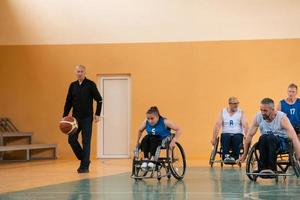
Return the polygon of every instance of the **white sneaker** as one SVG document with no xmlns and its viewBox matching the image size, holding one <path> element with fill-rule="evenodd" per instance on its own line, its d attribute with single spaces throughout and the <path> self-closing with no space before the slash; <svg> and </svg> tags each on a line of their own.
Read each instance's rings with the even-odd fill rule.
<svg viewBox="0 0 300 200">
<path fill-rule="evenodd" d="M 148 164 L 148 168 L 152 170 L 155 168 L 155 164 L 153 162 L 149 162 Z"/>
<path fill-rule="evenodd" d="M 146 171 L 147 169 L 147 162 L 143 162 L 141 166 L 142 171 Z"/>
<path fill-rule="evenodd" d="M 236 162 L 234 158 L 227 154 L 225 156 L 224 163 L 232 163 Z"/>
<path fill-rule="evenodd" d="M 229 154 L 225 154 L 225 157 L 223 161 L 225 162 L 229 162 L 230 160 L 230 155 Z"/>
</svg>

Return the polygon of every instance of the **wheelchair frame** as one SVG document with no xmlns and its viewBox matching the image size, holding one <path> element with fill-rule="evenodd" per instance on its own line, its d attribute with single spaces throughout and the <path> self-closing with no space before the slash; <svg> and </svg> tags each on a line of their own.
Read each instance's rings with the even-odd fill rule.
<svg viewBox="0 0 300 200">
<path fill-rule="evenodd" d="M 227 165 L 232 165 L 230 166 L 237 165 L 241 168 L 242 165 L 241 162 L 235 163 L 237 162 L 224 162 L 222 159 L 222 149 L 221 144 L 219 148 L 219 145 L 220 141 L 220 137 L 217 137 L 215 144 L 212 149 L 210 156 L 209 164 L 212 168 L 215 162 L 216 163 L 220 163 L 222 168 L 224 164 Z M 217 154 L 219 154 L 220 159 L 218 160 L 215 159 Z M 243 153 L 243 146 L 240 151 L 240 155 L 244 154 Z M 230 150 L 230 155 L 232 152 L 232 150 Z"/>
<path fill-rule="evenodd" d="M 296 158 L 292 145 L 292 144 L 289 140 L 288 151 L 286 152 L 278 152 L 276 156 L 277 156 L 276 163 L 278 171 L 275 172 L 271 170 L 261 170 L 263 171 L 256 173 L 252 171 L 258 170 L 259 154 L 258 146 L 258 142 L 253 145 L 250 150 L 248 154 L 248 157 L 246 163 L 246 174 L 251 181 L 257 181 L 258 176 L 259 177 L 263 179 L 271 179 L 271 178 L 275 179 L 276 183 L 278 183 L 278 180 L 281 175 L 285 181 L 287 176 L 292 176 L 296 175 L 296 177 L 300 177 L 300 167 L 299 162 Z M 291 166 L 294 170 L 294 174 L 286 173 Z M 253 169 L 256 168 L 258 169 Z"/>
<path fill-rule="evenodd" d="M 171 141 L 174 136 L 173 135 L 168 137 L 163 140 L 161 145 L 157 147 L 155 155 L 154 160 L 147 160 L 143 159 L 142 152 L 140 148 L 141 147 L 136 147 L 134 151 L 134 155 L 132 165 L 132 171 L 131 178 L 133 178 L 137 181 L 138 180 L 153 178 L 155 178 L 160 181 L 162 177 L 167 177 L 169 180 L 173 174 L 173 177 L 179 180 L 183 179 L 186 171 L 186 159 L 184 151 L 180 143 L 176 142 L 176 146 L 171 150 L 170 151 L 169 145 Z M 141 166 L 143 162 L 148 162 L 146 163 L 152 162 L 155 164 L 155 168 L 151 170 L 142 171 Z M 175 157 L 177 156 L 181 156 L 183 165 L 182 167 L 182 171 L 180 174 L 178 168 L 177 169 L 174 165 L 178 160 L 179 159 Z M 166 150 L 166 156 L 164 157 L 160 157 L 161 150 Z M 178 148 L 180 155 L 174 155 L 175 148 Z M 162 174 L 162 168 L 164 168 L 166 174 Z"/>
</svg>

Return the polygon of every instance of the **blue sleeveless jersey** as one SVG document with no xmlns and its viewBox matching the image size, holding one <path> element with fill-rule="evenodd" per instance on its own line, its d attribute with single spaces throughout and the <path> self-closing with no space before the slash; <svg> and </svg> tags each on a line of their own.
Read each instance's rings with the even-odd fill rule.
<svg viewBox="0 0 300 200">
<path fill-rule="evenodd" d="M 160 117 L 158 122 L 153 126 L 152 127 L 148 121 L 146 121 L 146 131 L 148 135 L 157 135 L 161 137 L 163 139 L 170 135 L 171 134 L 170 129 L 165 126 L 164 122 L 164 118 L 162 117 Z"/>
<path fill-rule="evenodd" d="M 287 103 L 286 102 L 285 100 L 281 100 L 280 102 L 281 106 L 281 111 L 285 113 L 287 113 L 286 114 L 290 121 L 293 126 L 299 126 L 300 124 L 300 99 L 297 99 L 295 103 L 291 105 Z"/>
</svg>

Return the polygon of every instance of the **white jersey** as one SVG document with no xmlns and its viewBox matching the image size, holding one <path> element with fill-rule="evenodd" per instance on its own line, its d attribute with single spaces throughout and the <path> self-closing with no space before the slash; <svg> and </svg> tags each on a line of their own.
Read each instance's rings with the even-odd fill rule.
<svg viewBox="0 0 300 200">
<path fill-rule="evenodd" d="M 242 112 L 239 108 L 231 117 L 230 115 L 227 109 L 228 108 L 224 108 L 222 112 L 222 117 L 223 121 L 222 128 L 222 133 L 237 134 L 243 134 L 243 130 L 241 121 L 242 117 Z"/>
<path fill-rule="evenodd" d="M 261 135 L 266 134 L 273 134 L 280 137 L 287 138 L 287 135 L 286 130 L 281 127 L 281 122 L 282 118 L 286 116 L 286 114 L 280 111 L 277 111 L 276 117 L 270 122 L 268 122 L 265 120 L 264 120 L 262 115 L 261 112 L 257 113 L 256 116 L 256 121 L 259 126 Z"/>
</svg>

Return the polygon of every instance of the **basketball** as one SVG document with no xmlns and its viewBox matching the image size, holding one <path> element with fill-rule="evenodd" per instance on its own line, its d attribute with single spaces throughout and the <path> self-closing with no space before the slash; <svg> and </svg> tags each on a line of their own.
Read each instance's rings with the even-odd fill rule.
<svg viewBox="0 0 300 200">
<path fill-rule="evenodd" d="M 71 116 L 66 116 L 68 117 L 65 117 L 60 121 L 59 126 L 60 130 L 65 134 L 72 134 L 76 132 L 78 128 L 78 124 L 76 119 L 75 118 Z"/>
</svg>

